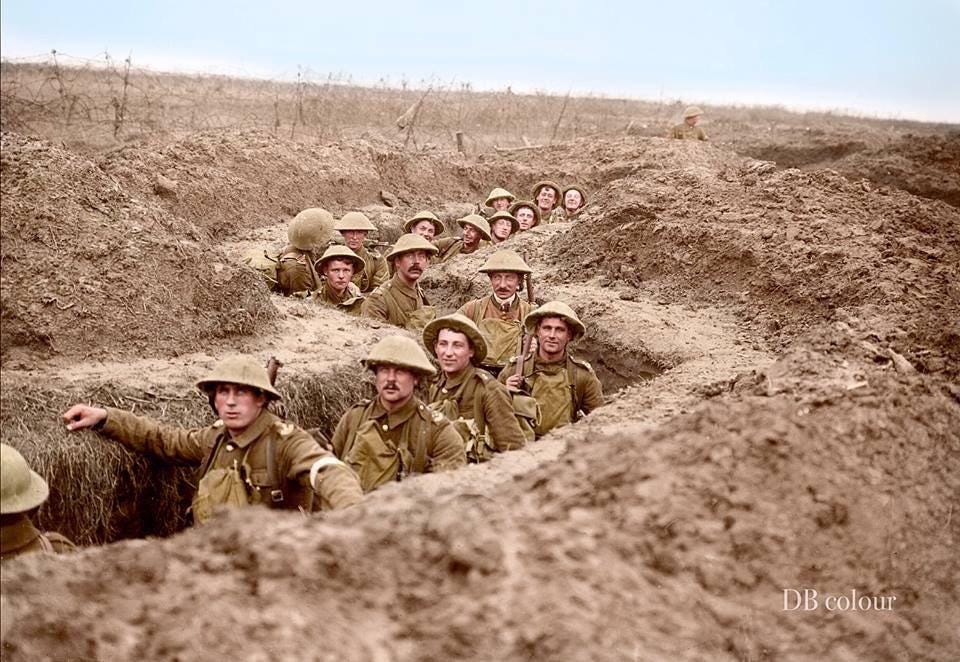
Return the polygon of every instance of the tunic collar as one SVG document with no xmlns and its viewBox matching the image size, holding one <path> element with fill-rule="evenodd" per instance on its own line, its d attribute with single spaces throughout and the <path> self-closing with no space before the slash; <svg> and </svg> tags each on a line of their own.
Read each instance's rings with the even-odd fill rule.
<svg viewBox="0 0 960 662">
<path fill-rule="evenodd" d="M 551 371 L 558 368 L 565 367 L 568 357 L 568 353 L 565 351 L 560 359 L 553 361 L 545 361 L 538 353 L 535 357 L 535 367 Z"/>
<path fill-rule="evenodd" d="M 277 418 L 264 407 L 257 419 L 241 434 L 228 440 L 242 449 L 248 446 L 262 435 L 275 421 Z M 229 437 L 229 431 L 227 433 Z"/>
<path fill-rule="evenodd" d="M 458 375 L 451 377 L 444 374 L 439 381 L 437 385 L 441 393 L 445 393 L 444 389 L 448 392 L 454 391 L 467 380 L 472 377 L 476 369 L 473 365 L 468 364 L 466 368 Z"/>
<path fill-rule="evenodd" d="M 384 408 L 378 397 L 374 404 L 370 417 L 381 421 L 381 426 L 386 422 L 387 429 L 392 430 L 404 424 L 417 412 L 418 408 L 423 408 L 423 406 L 416 396 L 411 396 L 411 398 L 399 409 L 389 413 Z"/>
</svg>

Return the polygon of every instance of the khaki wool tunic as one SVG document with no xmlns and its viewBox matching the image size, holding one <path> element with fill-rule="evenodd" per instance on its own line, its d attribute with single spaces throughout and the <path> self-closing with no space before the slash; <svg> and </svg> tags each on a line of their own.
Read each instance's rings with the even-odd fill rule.
<svg viewBox="0 0 960 662">
<path fill-rule="evenodd" d="M 575 221 L 581 214 L 583 210 L 582 207 L 574 212 L 568 212 L 563 207 L 559 207 L 554 209 L 549 218 L 548 223 L 565 222 Z"/>
<path fill-rule="evenodd" d="M 673 127 L 671 131 L 671 137 L 675 139 L 683 139 L 707 141 L 708 138 L 704 130 L 698 126 L 691 126 L 684 122 Z"/>
<path fill-rule="evenodd" d="M 500 366 L 505 365 L 510 358 L 520 353 L 520 341 L 523 334 L 522 319 L 536 307 L 516 294 L 507 311 L 502 309 L 491 294 L 478 299 L 472 300 L 463 305 L 457 312 L 472 320 L 487 337 L 488 353 L 483 365 Z"/>
<path fill-rule="evenodd" d="M 466 453 L 463 440 L 446 417 L 431 411 L 417 396 L 411 396 L 407 403 L 394 412 L 387 412 L 378 399 L 358 404 L 347 411 L 340 419 L 331 439 L 335 454 L 360 476 L 362 489 L 367 492 L 393 480 L 399 481 L 409 474 L 441 472 L 458 468 L 466 464 Z"/>
<path fill-rule="evenodd" d="M 308 476 L 314 463 L 331 454 L 320 446 L 308 432 L 264 410 L 243 434 L 232 438 L 220 419 L 208 427 L 189 429 L 163 425 L 151 419 L 113 408 L 107 408 L 107 418 L 99 432 L 134 450 L 149 454 L 172 463 L 199 466 L 205 464 L 207 472 L 216 469 L 227 469 L 235 462 L 248 465 L 248 503 L 272 504 L 271 489 L 281 489 L 284 499 L 273 506 L 287 509 L 310 508 L 313 490 Z M 321 508 L 325 510 L 345 507 L 359 501 L 357 477 L 344 465 L 325 468 L 320 485 Z M 270 485 L 267 461 L 267 439 L 272 440 L 276 475 L 279 485 Z"/>
<path fill-rule="evenodd" d="M 456 397 L 455 403 L 460 416 L 466 419 L 475 419 L 478 397 L 480 401 L 479 412 L 495 449 L 500 452 L 522 448 L 526 442 L 514 412 L 511 396 L 506 387 L 484 371 L 479 371 L 471 364 L 463 372 L 453 377 L 444 374 L 430 387 L 428 399 L 431 404 Z"/>
<path fill-rule="evenodd" d="M 323 283 L 320 289 L 314 295 L 314 299 L 320 303 L 332 306 L 337 308 L 343 312 L 355 316 L 359 316 L 361 312 L 361 308 L 364 298 L 360 291 L 358 286 L 352 282 L 348 283 L 347 287 L 340 296 L 329 286 L 329 283 L 323 278 Z"/>
<path fill-rule="evenodd" d="M 5 561 L 26 554 L 39 552 L 57 554 L 74 551 L 76 547 L 71 541 L 61 534 L 53 532 L 43 533 L 37 530 L 27 515 L 22 512 L 15 515 L 4 515 L 2 526 L 0 526 L 0 561 Z"/>
<path fill-rule="evenodd" d="M 291 246 L 287 246 L 281 251 L 277 268 L 277 287 L 283 295 L 288 296 L 300 292 L 310 292 L 317 289 L 320 284 L 320 279 L 313 266 L 315 259 L 310 252 L 303 251 Z"/>
<path fill-rule="evenodd" d="M 401 327 L 415 329 L 424 325 L 415 313 L 429 307 L 429 303 L 419 285 L 411 287 L 402 280 L 398 273 L 391 279 L 366 296 L 361 308 L 362 316 L 386 322 Z"/>
<path fill-rule="evenodd" d="M 458 255 L 464 255 L 473 253 L 489 245 L 488 241 L 481 239 L 477 245 L 468 249 L 465 245 L 462 238 L 458 237 L 444 237 L 433 241 L 434 246 L 438 247 L 439 253 L 432 259 L 436 263 L 444 262 Z"/>
<path fill-rule="evenodd" d="M 605 404 L 600 382 L 589 363 L 575 358 L 568 353 L 562 360 L 547 363 L 537 355 L 525 361 L 523 368 L 524 384 L 522 391 L 536 399 L 541 406 L 542 422 L 535 430 L 537 437 L 542 436 L 552 429 L 578 420 L 581 412 L 587 414 Z M 503 384 L 515 372 L 516 358 L 512 358 L 500 374 L 499 379 Z M 572 377 L 573 388 L 569 388 Z"/>
<path fill-rule="evenodd" d="M 356 284 L 360 289 L 361 293 L 369 293 L 389 280 L 389 270 L 387 261 L 381 254 L 369 250 L 365 247 L 361 246 L 360 250 L 355 253 L 364 260 L 364 268 L 353 276 L 352 282 Z"/>
</svg>

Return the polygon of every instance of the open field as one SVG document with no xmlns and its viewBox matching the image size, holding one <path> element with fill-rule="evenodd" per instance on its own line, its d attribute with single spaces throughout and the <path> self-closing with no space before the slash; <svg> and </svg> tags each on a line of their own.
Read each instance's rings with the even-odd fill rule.
<svg viewBox="0 0 960 662">
<path fill-rule="evenodd" d="M 66 531 L 90 547 L 68 558 L 26 558 L 3 566 L 3 659 L 190 659 L 213 655 L 254 659 L 761 660 L 954 660 L 960 650 L 960 514 L 960 138 L 955 127 L 748 108 L 707 108 L 709 144 L 662 139 L 681 107 L 675 104 L 444 90 L 415 91 L 129 73 L 124 100 L 123 68 L 52 71 L 50 65 L 3 64 L 2 161 L 2 298 L 0 430 L 51 480 L 52 498 L 38 515 L 44 527 Z M 535 269 L 538 300 L 561 298 L 575 307 L 590 329 L 576 350 L 596 366 L 610 404 L 528 447 L 453 473 L 418 477 L 377 491 L 355 509 L 314 518 L 249 509 L 183 532 L 187 474 L 135 457 L 91 433 L 66 435 L 57 416 L 69 401 L 92 400 L 191 424 L 209 420 L 208 404 L 191 387 L 219 356 L 238 351 L 284 360 L 280 381 L 293 421 L 329 433 L 346 407 L 370 392 L 358 359 L 390 328 L 273 295 L 238 261 L 245 248 L 283 243 L 286 223 L 300 208 L 363 209 L 393 239 L 402 220 L 421 208 L 434 209 L 449 226 L 496 184 L 524 194 L 543 177 L 586 185 L 593 200 L 579 222 L 544 226 L 510 240 Z M 423 287 L 442 313 L 483 292 L 482 253 L 429 269 Z M 880 611 L 784 611 L 784 588 L 897 597 L 895 609 Z M 408 139 L 394 121 L 423 96 L 423 105 Z M 498 152 L 525 139 L 543 148 Z M 225 623 L 234 636 L 213 636 Z"/>
</svg>

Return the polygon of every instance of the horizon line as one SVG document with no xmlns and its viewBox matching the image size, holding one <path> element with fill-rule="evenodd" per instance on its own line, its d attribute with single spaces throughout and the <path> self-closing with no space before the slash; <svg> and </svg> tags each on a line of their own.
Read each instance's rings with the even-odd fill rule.
<svg viewBox="0 0 960 662">
<path fill-rule="evenodd" d="M 477 94 L 510 92 L 519 95 L 609 99 L 667 105 L 697 104 L 717 107 L 774 109 L 800 115 L 818 114 L 867 120 L 905 122 L 940 125 L 960 125 L 960 115 L 947 117 L 938 113 L 921 112 L 923 118 L 909 111 L 858 107 L 840 102 L 833 104 L 816 104 L 800 100 L 770 99 L 761 94 L 749 100 L 738 96 L 722 99 L 708 95 L 663 95 L 662 88 L 658 99 L 642 94 L 568 88 L 563 91 L 523 84 L 483 81 L 476 83 L 454 77 L 445 83 L 437 74 L 410 79 L 404 73 L 396 83 L 391 75 L 383 75 L 376 81 L 357 79 L 349 72 L 326 72 L 326 83 L 319 83 L 314 79 L 303 78 L 303 74 L 322 74 L 309 67 L 298 65 L 296 73 L 280 73 L 261 68 L 250 71 L 231 69 L 233 65 L 193 59 L 186 62 L 161 56 L 160 60 L 168 60 L 167 64 L 151 63 L 149 57 L 137 64 L 131 52 L 126 58 L 114 59 L 106 49 L 95 58 L 77 56 L 55 49 L 39 54 L 13 56 L 0 52 L 0 62 L 7 64 L 41 65 L 50 63 L 53 57 L 64 57 L 77 63 L 57 63 L 70 69 L 94 68 L 107 70 L 131 60 L 131 71 L 158 75 L 208 77 L 296 85 L 299 79 L 309 85 L 328 84 L 400 91 L 451 90 L 458 85 L 468 85 L 466 92 Z"/>
</svg>

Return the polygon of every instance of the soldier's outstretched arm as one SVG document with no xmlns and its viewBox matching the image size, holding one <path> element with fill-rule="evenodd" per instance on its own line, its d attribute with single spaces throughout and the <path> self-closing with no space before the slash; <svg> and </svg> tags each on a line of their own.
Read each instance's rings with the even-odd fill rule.
<svg viewBox="0 0 960 662">
<path fill-rule="evenodd" d="M 64 420 L 68 431 L 73 431 L 96 426 L 107 419 L 107 410 L 104 408 L 81 404 L 78 403 L 70 407 L 63 415 Z"/>
<path fill-rule="evenodd" d="M 94 407 L 86 405 L 75 405 L 62 414 L 68 430 L 74 431 L 86 428 L 93 428 L 103 435 L 116 440 L 134 450 L 150 454 L 174 463 L 199 464 L 205 457 L 216 435 L 215 427 L 189 429 L 163 425 L 151 419 L 118 409 Z"/>
</svg>

